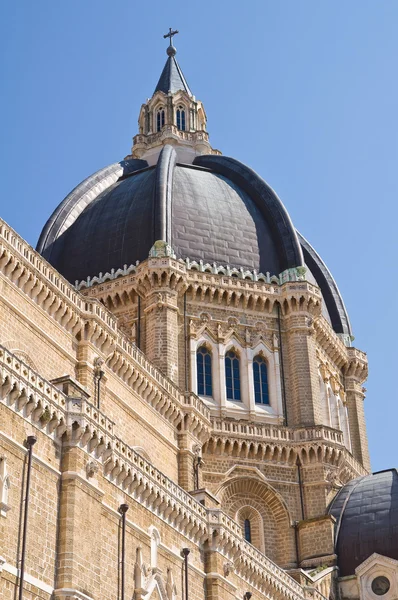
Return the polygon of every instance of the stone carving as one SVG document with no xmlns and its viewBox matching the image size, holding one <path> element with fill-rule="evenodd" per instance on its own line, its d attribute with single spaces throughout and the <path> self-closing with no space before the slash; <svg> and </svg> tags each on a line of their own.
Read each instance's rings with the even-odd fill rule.
<svg viewBox="0 0 398 600">
<path fill-rule="evenodd" d="M 167 599 L 170 600 L 175 600 L 177 596 L 177 590 L 176 586 L 172 572 L 170 568 L 168 568 L 167 571 L 167 576 L 166 589 Z"/>
<path fill-rule="evenodd" d="M 224 576 L 227 577 L 232 573 L 234 572 L 234 566 L 232 562 L 225 562 L 223 566 Z"/>
<path fill-rule="evenodd" d="M 176 256 L 171 246 L 166 242 L 162 240 L 157 240 L 154 244 L 150 250 L 149 255 L 150 258 L 160 258 L 169 257 L 175 259 Z"/>
<path fill-rule="evenodd" d="M 88 478 L 90 478 L 94 477 L 99 470 L 99 466 L 97 462 L 93 460 L 89 460 L 86 465 L 86 473 Z"/>
<path fill-rule="evenodd" d="M 6 457 L 2 456 L 0 459 L 0 516 L 5 517 L 9 509 L 8 502 L 8 497 L 10 486 L 10 479 L 7 470 L 7 466 Z"/>
</svg>

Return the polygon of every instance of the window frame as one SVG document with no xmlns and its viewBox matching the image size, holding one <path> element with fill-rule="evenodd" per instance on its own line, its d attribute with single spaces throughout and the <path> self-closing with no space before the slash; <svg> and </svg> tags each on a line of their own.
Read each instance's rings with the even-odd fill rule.
<svg viewBox="0 0 398 600">
<path fill-rule="evenodd" d="M 196 353 L 196 374 L 197 394 L 201 396 L 209 397 L 213 398 L 214 389 L 213 382 L 213 357 L 211 349 L 204 343 L 197 346 Z M 203 371 L 200 373 L 198 356 L 203 356 L 202 368 L 203 366 Z M 202 381 L 200 385 L 199 379 L 200 375 L 202 377 Z M 210 376 L 210 382 L 209 384 L 206 377 Z M 210 372 L 206 371 L 206 367 L 210 368 Z M 211 393 L 206 393 L 210 390 Z M 204 349 L 207 352 L 203 352 Z"/>
<path fill-rule="evenodd" d="M 242 403 L 242 388 L 241 365 L 241 358 L 239 353 L 233 348 L 229 348 L 225 354 L 224 360 L 225 368 L 225 381 L 226 397 L 227 401 L 238 402 Z M 230 379 L 231 384 L 229 387 L 228 383 Z M 231 363 L 229 367 L 227 360 Z M 231 390 L 231 395 L 229 395 L 229 390 Z"/>
<path fill-rule="evenodd" d="M 271 406 L 270 397 L 270 389 L 268 371 L 269 373 L 269 366 L 267 361 L 261 353 L 257 353 L 253 358 L 252 362 L 253 376 L 254 395 L 254 399 L 255 405 L 266 406 Z M 256 381 L 256 368 L 254 367 L 258 367 L 258 381 Z M 265 374 L 262 369 L 262 365 L 265 369 Z M 265 376 L 265 382 L 263 379 Z M 266 398 L 266 401 L 263 399 Z"/>
<path fill-rule="evenodd" d="M 186 110 L 185 106 L 179 104 L 176 110 L 176 125 L 178 130 L 181 131 L 186 131 Z"/>
<path fill-rule="evenodd" d="M 156 109 L 156 130 L 157 132 L 161 132 L 165 124 L 165 109 L 162 105 Z"/>
</svg>

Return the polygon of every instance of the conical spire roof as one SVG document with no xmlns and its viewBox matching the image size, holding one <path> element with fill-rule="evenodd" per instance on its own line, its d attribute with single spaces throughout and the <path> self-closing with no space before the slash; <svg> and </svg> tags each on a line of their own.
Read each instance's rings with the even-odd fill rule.
<svg viewBox="0 0 398 600">
<path fill-rule="evenodd" d="M 160 77 L 154 93 L 161 91 L 166 94 L 171 93 L 173 94 L 180 90 L 187 92 L 189 96 L 193 95 L 189 88 L 181 69 L 175 57 L 176 53 L 176 49 L 174 46 L 170 45 L 167 49 L 168 58 Z"/>
</svg>

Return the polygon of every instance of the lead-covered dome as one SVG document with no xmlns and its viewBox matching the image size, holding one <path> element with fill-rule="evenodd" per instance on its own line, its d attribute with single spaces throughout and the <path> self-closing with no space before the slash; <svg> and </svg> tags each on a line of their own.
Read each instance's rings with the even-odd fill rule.
<svg viewBox="0 0 398 600">
<path fill-rule="evenodd" d="M 340 573 L 342 577 L 354 574 L 356 568 L 365 560 L 374 553 L 398 560 L 398 474 L 397 469 L 390 469 L 365 476 L 351 481 L 342 488 L 335 498 L 329 511 L 336 519 L 336 551 L 339 563 Z"/>
<path fill-rule="evenodd" d="M 133 139 L 132 154 L 125 160 L 102 169 L 75 188 L 58 207 L 43 228 L 37 249 L 60 273 L 73 283 L 104 274 L 147 259 L 154 242 L 161 240 L 171 246 L 177 258 L 206 263 L 277 276 L 288 269 L 306 266 L 308 279 L 320 287 L 325 301 L 324 314 L 335 330 L 348 341 L 351 334 L 348 318 L 336 284 L 323 262 L 306 240 L 296 231 L 282 202 L 268 184 L 251 169 L 238 161 L 224 156 L 210 146 L 206 129 L 206 116 L 202 104 L 195 99 L 176 61 L 175 48 L 168 58 L 152 98 L 140 108 L 139 132 Z"/>
</svg>

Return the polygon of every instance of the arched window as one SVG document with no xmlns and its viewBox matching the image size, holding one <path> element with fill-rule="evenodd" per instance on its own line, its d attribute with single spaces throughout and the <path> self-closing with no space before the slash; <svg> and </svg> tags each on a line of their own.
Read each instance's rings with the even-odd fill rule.
<svg viewBox="0 0 398 600">
<path fill-rule="evenodd" d="M 268 384 L 267 365 L 265 360 L 262 356 L 258 355 L 254 358 L 253 363 L 254 389 L 255 393 L 255 403 L 260 404 L 269 404 L 269 395 Z"/>
<path fill-rule="evenodd" d="M 212 396 L 212 359 L 210 351 L 204 346 L 201 346 L 197 351 L 197 383 L 198 395 Z"/>
<path fill-rule="evenodd" d="M 251 523 L 249 519 L 245 519 L 244 524 L 244 534 L 245 540 L 251 543 Z"/>
<path fill-rule="evenodd" d="M 160 132 L 165 123 L 165 112 L 163 107 L 160 107 L 157 112 L 157 131 Z"/>
<path fill-rule="evenodd" d="M 185 110 L 183 106 L 179 106 L 176 113 L 177 127 L 180 130 L 185 131 L 186 127 L 185 126 Z"/>
<path fill-rule="evenodd" d="M 227 352 L 225 359 L 226 386 L 227 398 L 230 400 L 241 401 L 239 359 L 237 355 L 234 351 L 231 350 Z"/>
</svg>

